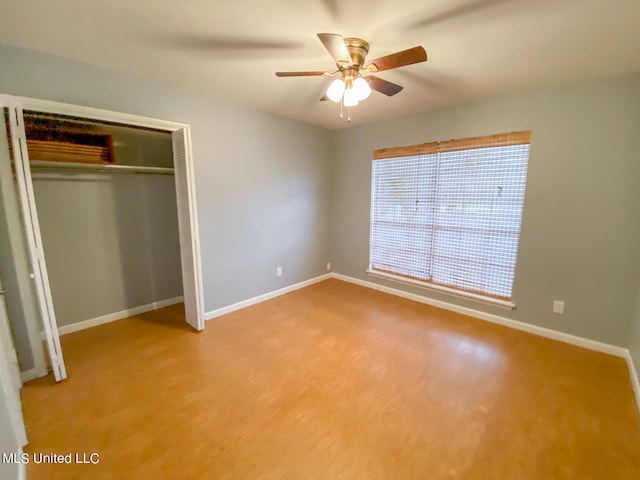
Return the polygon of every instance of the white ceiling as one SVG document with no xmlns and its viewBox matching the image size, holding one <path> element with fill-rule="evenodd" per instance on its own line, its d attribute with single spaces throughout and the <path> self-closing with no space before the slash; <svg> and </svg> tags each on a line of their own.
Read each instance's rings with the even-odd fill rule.
<svg viewBox="0 0 640 480">
<path fill-rule="evenodd" d="M 352 110 L 352 125 L 460 103 L 496 93 L 640 70 L 640 0 L 269 0 L 113 0 L 95 3 L 84 0 L 2 0 L 0 23 L 0 42 L 58 55 L 140 75 L 160 77 L 165 81 L 299 120 L 331 128 L 345 128 L 346 122 L 337 118 L 338 104 L 318 101 L 330 80 L 322 77 L 296 78 L 275 78 L 275 70 L 331 70 L 334 64 L 315 34 L 327 32 L 363 38 L 371 43 L 370 59 L 422 44 L 430 57 L 426 63 L 380 73 L 380 77 L 405 86 L 404 90 L 391 99 L 376 93 Z"/>
</svg>

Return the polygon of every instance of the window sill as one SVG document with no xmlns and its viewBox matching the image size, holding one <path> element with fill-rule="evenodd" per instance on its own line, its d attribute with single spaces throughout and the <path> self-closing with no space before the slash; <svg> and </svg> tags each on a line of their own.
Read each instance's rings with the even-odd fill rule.
<svg viewBox="0 0 640 480">
<path fill-rule="evenodd" d="M 413 286 L 415 286 L 465 299 L 470 300 L 509 310 L 512 310 L 516 308 L 515 304 L 509 301 L 496 299 L 494 298 L 472 293 L 462 291 L 447 287 L 410 279 L 390 274 L 367 269 L 367 274 L 384 279 L 391 280 Z"/>
</svg>

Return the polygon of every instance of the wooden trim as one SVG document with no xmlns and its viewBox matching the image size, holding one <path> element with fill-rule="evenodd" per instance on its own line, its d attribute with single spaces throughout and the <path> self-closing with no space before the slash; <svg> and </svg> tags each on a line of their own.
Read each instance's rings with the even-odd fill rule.
<svg viewBox="0 0 640 480">
<path fill-rule="evenodd" d="M 439 147 L 439 152 L 445 152 L 495 147 L 499 147 L 515 145 L 530 144 L 531 131 L 521 131 L 502 134 L 498 134 L 482 137 L 475 137 L 463 139 L 440 142 Z"/>
<path fill-rule="evenodd" d="M 392 158 L 421 155 L 434 154 L 438 152 L 438 142 L 431 142 L 422 144 L 410 146 L 395 147 L 379 149 L 374 151 L 373 160 Z"/>
<path fill-rule="evenodd" d="M 531 135 L 531 131 L 525 131 L 497 134 L 481 137 L 473 137 L 462 139 L 455 139 L 439 142 L 430 142 L 417 145 L 386 148 L 375 150 L 373 153 L 373 160 L 432 154 L 440 152 L 445 152 L 485 148 L 526 144 L 530 143 Z"/>
</svg>

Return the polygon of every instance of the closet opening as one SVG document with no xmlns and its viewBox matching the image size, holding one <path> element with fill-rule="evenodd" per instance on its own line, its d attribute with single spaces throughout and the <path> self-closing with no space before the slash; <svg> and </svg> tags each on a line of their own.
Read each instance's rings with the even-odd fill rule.
<svg viewBox="0 0 640 480">
<path fill-rule="evenodd" d="M 171 134 L 162 131 L 46 114 L 24 110 L 24 122 L 35 198 L 53 302 L 59 333 L 63 334 L 108 320 L 107 316 L 125 315 L 129 311 L 181 303 L 183 297 L 178 220 Z"/>
<path fill-rule="evenodd" d="M 0 137 L 1 233 L 9 239 L 0 252 L 0 270 L 10 272 L 7 293 L 10 321 L 24 381 L 47 373 L 40 336 L 45 336 L 48 364 L 59 381 L 67 376 L 58 336 L 166 306 L 184 303 L 186 322 L 198 331 L 205 327 L 189 128 L 184 125 L 104 111 L 15 97 L 1 96 L 6 128 Z"/>
</svg>

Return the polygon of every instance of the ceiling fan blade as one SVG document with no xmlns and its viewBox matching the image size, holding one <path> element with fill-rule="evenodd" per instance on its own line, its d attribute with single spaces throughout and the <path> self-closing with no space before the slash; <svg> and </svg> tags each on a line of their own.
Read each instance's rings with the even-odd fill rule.
<svg viewBox="0 0 640 480">
<path fill-rule="evenodd" d="M 427 61 L 427 55 L 425 50 L 421 45 L 413 48 L 368 61 L 365 67 L 368 71 L 377 72 L 405 66 L 413 64 Z"/>
<path fill-rule="evenodd" d="M 284 52 L 296 50 L 303 45 L 299 42 L 287 41 L 265 38 L 253 38 L 204 34 L 162 34 L 149 36 L 148 41 L 173 51 L 184 51 L 196 55 L 206 55 L 215 58 L 225 59 L 230 58 L 236 59 L 263 58 L 281 58 Z"/>
<path fill-rule="evenodd" d="M 388 96 L 392 96 L 400 92 L 404 87 L 372 75 L 369 75 L 364 78 L 372 89 L 384 94 Z"/>
<path fill-rule="evenodd" d="M 320 33 L 317 35 L 337 65 L 342 66 L 352 66 L 352 60 L 343 38 L 340 34 Z"/>
<path fill-rule="evenodd" d="M 318 100 L 321 101 L 328 101 L 329 99 L 329 97 L 325 94 Z"/>
<path fill-rule="evenodd" d="M 300 71 L 298 72 L 276 72 L 276 76 L 281 77 L 288 77 L 309 76 L 318 76 L 329 75 L 330 73 L 329 72 L 319 71 Z"/>
<path fill-rule="evenodd" d="M 481 1 L 467 1 L 463 3 L 445 10 L 435 15 L 430 16 L 414 22 L 407 27 L 411 29 L 425 28 L 462 17 L 482 12 L 482 11 L 491 7 L 501 6 L 500 4 L 506 3 L 510 0 L 485 0 Z"/>
</svg>

